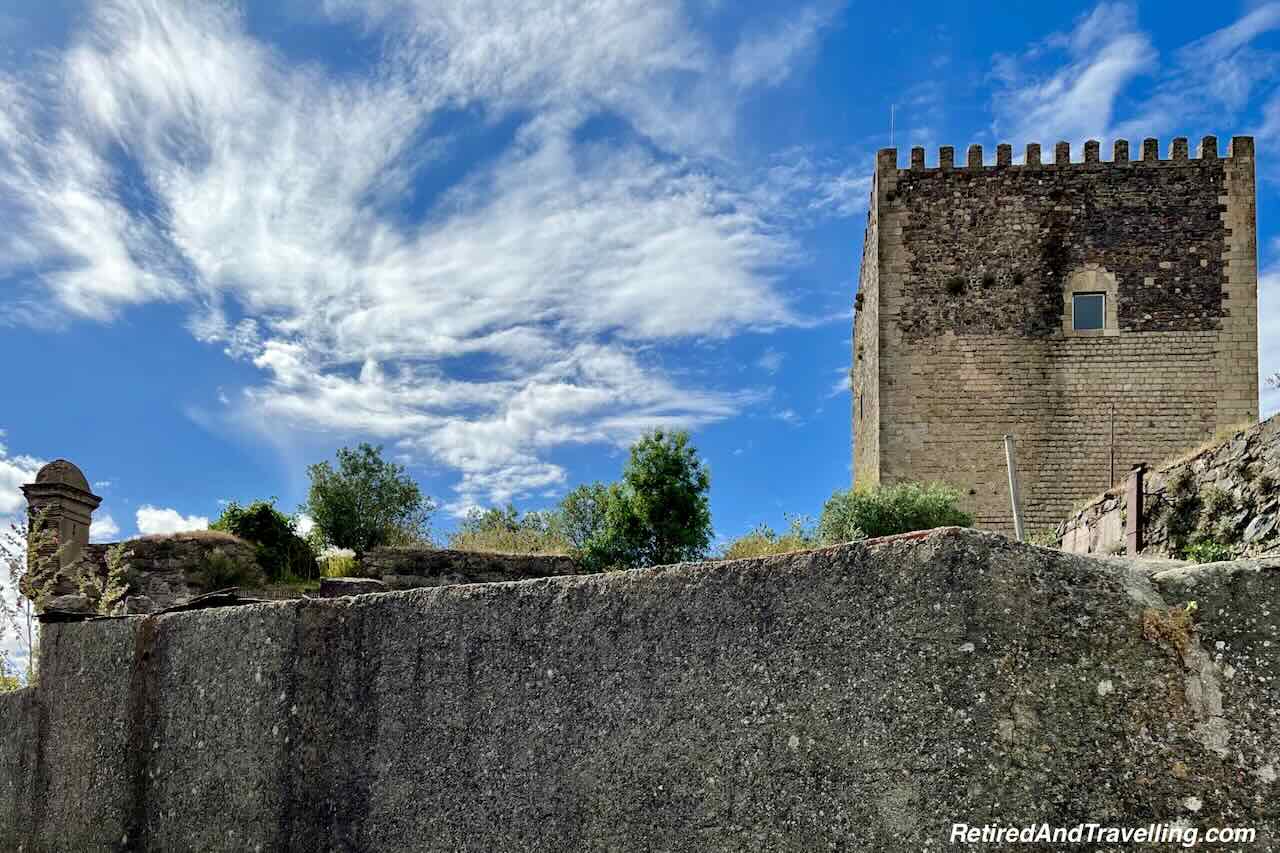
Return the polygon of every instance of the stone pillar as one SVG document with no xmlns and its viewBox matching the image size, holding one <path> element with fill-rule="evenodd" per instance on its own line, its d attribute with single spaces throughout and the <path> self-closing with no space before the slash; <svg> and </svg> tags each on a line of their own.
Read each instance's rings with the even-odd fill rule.
<svg viewBox="0 0 1280 853">
<path fill-rule="evenodd" d="M 1144 545 L 1143 537 L 1144 519 L 1143 514 L 1144 494 L 1143 481 L 1144 465 L 1137 465 L 1129 473 L 1126 479 L 1125 494 L 1126 520 L 1125 524 L 1126 552 L 1128 557 L 1138 557 Z"/>
<path fill-rule="evenodd" d="M 29 565 L 26 581 L 31 585 L 21 591 L 34 601 L 44 598 L 78 594 L 79 590 L 74 573 L 63 571 L 78 561 L 88 541 L 92 514 L 103 499 L 91 493 L 87 480 L 78 467 L 64 459 L 57 459 L 40 469 L 34 482 L 21 487 L 28 504 L 28 540 L 33 546 L 32 560 L 36 565 Z"/>
</svg>

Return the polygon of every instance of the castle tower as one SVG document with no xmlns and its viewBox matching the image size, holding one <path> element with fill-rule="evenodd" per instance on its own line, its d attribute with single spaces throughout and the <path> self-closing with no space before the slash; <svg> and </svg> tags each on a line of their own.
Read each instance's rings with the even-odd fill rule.
<svg viewBox="0 0 1280 853">
<path fill-rule="evenodd" d="M 1068 143 L 1056 144 L 1052 163 L 1042 162 L 1039 145 L 1028 145 L 1022 163 L 1014 164 L 1010 145 L 998 145 L 994 166 L 985 162 L 981 146 L 970 146 L 963 164 L 956 166 L 952 147 L 941 148 L 937 165 L 926 169 L 923 148 L 912 149 L 909 168 L 898 168 L 896 148 L 879 151 L 867 224 L 853 334 L 853 406 L 855 485 L 941 479 L 959 487 L 979 526 L 1012 529 L 1001 436 L 1016 435 L 1028 530 L 1055 525 L 1076 503 L 1110 487 L 1136 462 L 1156 463 L 1258 415 L 1257 298 L 1254 145 L 1251 137 L 1235 137 L 1222 158 L 1215 137 L 1206 136 L 1192 158 L 1185 138 L 1174 139 L 1167 159 L 1160 159 L 1157 140 L 1145 139 L 1138 159 L 1130 159 L 1127 141 L 1116 141 L 1110 162 L 1102 160 L 1098 141 L 1086 142 L 1083 162 L 1072 162 Z"/>
<path fill-rule="evenodd" d="M 21 486 L 28 503 L 29 541 L 35 541 L 40 530 L 55 532 L 56 536 L 42 543 L 36 556 L 40 558 L 50 558 L 55 554 L 60 554 L 60 569 L 75 563 L 88 541 L 92 514 L 103 499 L 91 493 L 86 477 L 77 466 L 64 459 L 58 459 L 44 466 L 38 471 L 34 483 Z"/>
</svg>

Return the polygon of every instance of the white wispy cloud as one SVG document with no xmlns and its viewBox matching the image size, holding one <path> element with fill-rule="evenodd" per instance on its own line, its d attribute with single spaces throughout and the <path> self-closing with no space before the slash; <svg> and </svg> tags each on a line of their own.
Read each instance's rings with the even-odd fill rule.
<svg viewBox="0 0 1280 853">
<path fill-rule="evenodd" d="M 797 311 L 779 294 L 775 279 L 795 250 L 780 223 L 802 207 L 843 214 L 865 204 L 865 178 L 839 174 L 779 196 L 759 196 L 724 164 L 739 92 L 724 82 L 726 67 L 738 67 L 741 86 L 773 80 L 746 71 L 768 44 L 744 42 L 735 56 L 720 55 L 692 26 L 678 0 L 373 2 L 324 6 L 335 21 L 369 32 L 384 49 L 368 75 L 331 73 L 321 65 L 296 66 L 249 33 L 236 10 L 214 5 L 120 0 L 100 5 L 67 50 L 27 76 L 0 77 L 0 213 L 11 224 L 0 237 L 0 264 L 29 285 L 8 299 L 9 317 L 52 324 L 62 313 L 108 322 L 132 305 L 165 300 L 188 306 L 192 334 L 259 368 L 261 383 L 219 394 L 233 422 L 377 436 L 458 472 L 458 500 L 499 500 L 564 483 L 566 472 L 547 455 L 562 443 L 618 442 L 650 425 L 696 426 L 733 416 L 751 392 L 678 383 L 664 371 L 661 346 L 798 322 Z M 461 170 L 436 198 L 415 198 L 417 177 L 457 169 L 459 150 L 449 122 L 469 108 L 484 127 L 510 119 L 515 135 L 493 159 Z M 825 17 L 814 12 L 773 53 L 791 63 L 812 47 Z M 638 137 L 594 143 L 577 132 L 595 114 L 620 118 Z M 126 166 L 135 179 L 127 201 L 117 178 Z"/>
<path fill-rule="evenodd" d="M 1071 32 L 1055 34 L 1021 54 L 997 56 L 992 76 L 998 87 L 992 103 L 999 136 L 1028 141 L 1065 139 L 1070 141 L 1104 135 L 1110 128 L 1118 96 L 1138 75 L 1151 72 L 1157 55 L 1148 35 L 1137 28 L 1136 9 L 1126 3 L 1103 3 L 1077 21 Z M 1043 68 L 1045 57 L 1061 57 L 1066 61 Z"/>
<path fill-rule="evenodd" d="M 1265 418 L 1280 411 L 1280 388 L 1270 386 L 1266 381 L 1267 377 L 1280 374 L 1280 268 L 1264 268 L 1259 276 L 1259 298 L 1258 313 L 1259 335 L 1259 366 L 1261 391 L 1260 414 Z"/>
<path fill-rule="evenodd" d="M 789 77 L 794 70 L 797 58 L 811 54 L 821 29 L 830 23 L 838 7 L 829 5 L 825 7 L 810 6 L 797 10 L 788 10 L 784 18 L 770 21 L 745 35 L 734 49 L 729 64 L 729 77 L 739 87 L 749 87 L 762 84 L 774 87 Z"/>
<path fill-rule="evenodd" d="M 852 368 L 849 364 L 835 369 L 835 372 L 839 374 L 839 378 L 832 386 L 827 396 L 832 397 L 850 393 L 852 389 L 852 376 L 851 374 Z"/>
<path fill-rule="evenodd" d="M 1051 36 L 1019 54 L 996 56 L 991 74 L 997 90 L 992 102 L 996 133 L 1003 138 L 1049 143 L 1061 139 L 1077 143 L 1087 138 L 1141 138 L 1166 134 L 1193 124 L 1205 127 L 1206 132 L 1237 121 L 1260 85 L 1274 83 L 1280 66 L 1280 53 L 1257 46 L 1257 38 L 1280 27 L 1280 2 L 1267 2 L 1249 11 L 1233 23 L 1161 55 L 1139 23 L 1136 6 L 1128 3 L 1102 3 L 1077 20 L 1072 30 Z M 1265 128 L 1280 128 L 1280 119 L 1265 123 Z"/>
<path fill-rule="evenodd" d="M 757 366 L 769 374 L 775 374 L 780 370 L 785 359 L 785 354 L 778 351 L 772 347 L 767 349 L 756 361 Z"/>
<path fill-rule="evenodd" d="M 207 517 L 193 515 L 185 517 L 175 509 L 154 507 L 150 505 L 144 505 L 137 510 L 135 520 L 140 535 L 164 534 L 207 529 L 210 521 Z"/>
</svg>

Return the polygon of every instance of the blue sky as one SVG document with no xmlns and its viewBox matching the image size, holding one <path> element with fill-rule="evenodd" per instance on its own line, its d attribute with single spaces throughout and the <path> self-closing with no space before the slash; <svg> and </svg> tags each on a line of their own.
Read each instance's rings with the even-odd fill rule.
<svg viewBox="0 0 1280 853">
<path fill-rule="evenodd" d="M 789 512 L 816 515 L 825 497 L 850 483 L 849 324 L 875 149 L 890 144 L 890 107 L 897 147 L 952 145 L 1071 141 L 1078 157 L 1085 139 L 1191 136 L 1258 136 L 1263 371 L 1280 369 L 1277 326 L 1273 144 L 1280 135 L 1280 4 L 896 4 L 889 7 L 635 0 L 394 0 L 220 4 L 126 2 L 7 4 L 0 20 L 0 356 L 9 368 L 0 398 L 0 517 L 21 511 L 20 485 L 41 462 L 61 455 L 81 464 L 103 500 L 94 537 L 103 540 L 203 525 L 228 501 L 277 495 L 287 511 L 306 497 L 305 466 L 362 439 L 384 444 L 441 504 L 437 527 L 445 533 L 467 507 L 513 500 L 524 509 L 546 507 L 579 482 L 618 477 L 629 441 L 650 426 L 688 427 L 712 471 L 716 533 L 727 538 Z"/>
</svg>

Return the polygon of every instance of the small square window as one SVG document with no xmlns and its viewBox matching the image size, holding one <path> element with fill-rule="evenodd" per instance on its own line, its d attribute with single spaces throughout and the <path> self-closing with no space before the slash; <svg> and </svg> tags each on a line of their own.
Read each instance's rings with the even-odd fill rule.
<svg viewBox="0 0 1280 853">
<path fill-rule="evenodd" d="M 1075 293 L 1073 297 L 1073 329 L 1079 331 L 1104 329 L 1105 323 L 1105 293 Z"/>
</svg>

